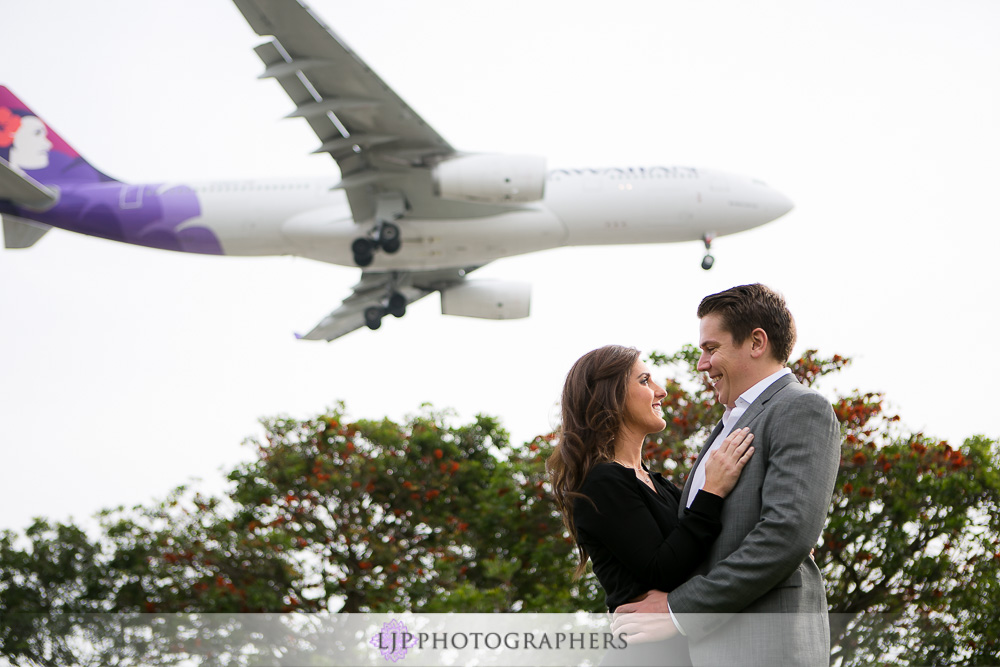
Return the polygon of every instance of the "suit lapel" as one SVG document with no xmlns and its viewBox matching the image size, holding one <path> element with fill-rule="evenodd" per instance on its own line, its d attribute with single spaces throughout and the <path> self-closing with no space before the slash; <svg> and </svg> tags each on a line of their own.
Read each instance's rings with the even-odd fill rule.
<svg viewBox="0 0 1000 667">
<path fill-rule="evenodd" d="M 734 431 L 747 425 L 761 413 L 768 401 L 776 395 L 781 389 L 797 380 L 793 374 L 787 374 L 777 379 L 747 408 L 733 428 Z"/>
</svg>

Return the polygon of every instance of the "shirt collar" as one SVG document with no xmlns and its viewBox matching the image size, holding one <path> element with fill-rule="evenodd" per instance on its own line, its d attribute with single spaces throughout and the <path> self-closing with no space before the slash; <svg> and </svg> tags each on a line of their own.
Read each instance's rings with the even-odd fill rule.
<svg viewBox="0 0 1000 667">
<path fill-rule="evenodd" d="M 751 404 L 770 386 L 781 377 L 792 373 L 791 369 L 787 367 L 783 368 L 761 380 L 743 393 L 736 399 L 736 408 L 746 408 Z"/>
</svg>

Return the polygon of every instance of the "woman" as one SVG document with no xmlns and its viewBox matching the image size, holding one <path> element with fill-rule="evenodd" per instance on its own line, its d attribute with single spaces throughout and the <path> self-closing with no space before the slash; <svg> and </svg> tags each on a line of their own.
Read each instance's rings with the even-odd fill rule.
<svg viewBox="0 0 1000 667">
<path fill-rule="evenodd" d="M 706 459 L 706 483 L 682 519 L 677 518 L 681 490 L 658 473 L 650 473 L 641 462 L 645 436 L 665 429 L 660 401 L 667 393 L 653 382 L 636 349 L 608 345 L 584 355 L 571 367 L 562 394 L 562 425 L 560 441 L 547 463 L 557 504 L 577 545 L 580 559 L 575 576 L 584 574 L 588 558 L 604 590 L 609 611 L 656 588 L 668 592 L 689 578 L 721 530 L 720 517 L 723 499 L 734 487 L 753 450 L 748 428 L 729 434 L 722 447 Z M 630 664 L 690 664 L 685 643 L 679 636 L 663 642 L 631 646 L 624 655 L 607 657 Z"/>
</svg>

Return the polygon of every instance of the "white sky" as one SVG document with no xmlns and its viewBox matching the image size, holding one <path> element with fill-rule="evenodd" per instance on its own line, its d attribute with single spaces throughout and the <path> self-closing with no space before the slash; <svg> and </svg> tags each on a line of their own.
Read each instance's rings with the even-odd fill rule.
<svg viewBox="0 0 1000 667">
<path fill-rule="evenodd" d="M 0 528 L 25 528 L 31 516 L 85 519 L 103 507 L 149 502 L 196 476 L 208 491 L 222 489 L 222 472 L 250 455 L 240 441 L 259 432 L 258 417 L 280 414 L 306 418 L 343 399 L 352 418 L 403 418 L 427 401 L 469 420 L 478 411 L 500 416 L 517 443 L 551 429 L 564 373 L 582 353 L 611 341 L 664 352 L 697 341 L 696 306 L 703 295 L 756 280 L 783 291 L 800 326 L 796 353 L 810 347 L 854 357 L 855 365 L 826 388 L 882 390 L 908 427 L 957 442 L 978 432 L 1000 437 L 991 387 L 1000 370 L 995 340 L 1000 326 L 997 303 L 998 189 L 1000 142 L 1000 5 L 992 0 L 937 2 L 902 0 L 647 2 L 391 0 L 313 0 L 312 7 L 427 121 L 460 150 L 546 154 L 550 167 L 685 165 L 758 176 L 794 199 L 797 209 L 771 225 L 715 242 L 716 268 L 700 270 L 701 244 L 564 249 L 495 262 L 477 275 L 533 281 L 533 315 L 525 321 L 491 322 L 441 316 L 436 294 L 376 332 L 358 331 L 331 344 L 296 341 L 346 296 L 359 271 L 295 258 L 258 259 L 192 256 L 119 244 L 54 230 L 30 250 L 0 251 Z M 29 3 L 0 0 L 7 19 L 0 44 L 3 82 L 98 168 L 131 183 L 338 174 L 330 157 L 308 155 L 318 143 L 303 120 L 278 120 L 293 107 L 275 82 L 255 80 L 263 67 L 251 49 L 260 41 L 227 0 L 40 0 Z"/>
</svg>

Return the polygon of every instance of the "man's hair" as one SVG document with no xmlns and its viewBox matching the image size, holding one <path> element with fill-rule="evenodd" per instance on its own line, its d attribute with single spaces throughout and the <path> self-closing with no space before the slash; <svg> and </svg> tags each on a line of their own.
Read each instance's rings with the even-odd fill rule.
<svg viewBox="0 0 1000 667">
<path fill-rule="evenodd" d="M 704 298 L 698 308 L 697 314 L 700 319 L 712 313 L 719 315 L 724 329 L 728 331 L 737 345 L 742 344 L 751 334 L 754 329 L 761 328 L 766 332 L 771 352 L 775 359 L 783 363 L 787 362 L 796 339 L 796 332 L 794 320 L 782 296 L 765 285 L 755 284 L 737 286 Z"/>
</svg>

